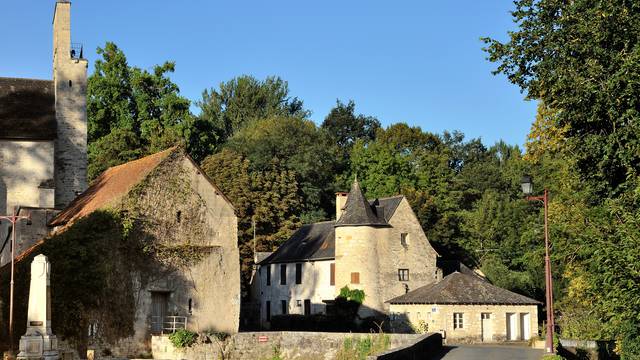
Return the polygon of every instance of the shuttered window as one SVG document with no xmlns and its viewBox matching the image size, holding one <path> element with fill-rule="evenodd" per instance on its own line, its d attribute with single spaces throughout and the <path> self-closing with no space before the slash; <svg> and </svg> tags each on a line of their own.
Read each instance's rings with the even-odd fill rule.
<svg viewBox="0 0 640 360">
<path fill-rule="evenodd" d="M 296 284 L 301 284 L 302 282 L 302 264 L 296 264 Z"/>
<path fill-rule="evenodd" d="M 282 285 L 286 285 L 286 264 L 282 264 L 281 266 L 280 264 L 280 284 Z"/>
<path fill-rule="evenodd" d="M 266 285 L 269 286 L 271 285 L 271 265 L 267 265 L 266 270 Z"/>
<path fill-rule="evenodd" d="M 330 266 L 330 285 L 333 286 L 335 285 L 335 263 L 331 263 Z"/>
<path fill-rule="evenodd" d="M 352 272 L 351 275 L 351 284 L 360 284 L 360 281 L 359 272 Z"/>
</svg>

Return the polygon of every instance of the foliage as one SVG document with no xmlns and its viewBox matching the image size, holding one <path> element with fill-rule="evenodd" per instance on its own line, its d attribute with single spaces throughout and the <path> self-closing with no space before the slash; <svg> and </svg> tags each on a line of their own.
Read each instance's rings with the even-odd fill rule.
<svg viewBox="0 0 640 360">
<path fill-rule="evenodd" d="M 343 340 L 343 345 L 337 353 L 335 359 L 338 360 L 363 360 L 367 358 L 367 356 L 375 355 L 386 351 L 389 347 L 390 343 L 390 339 L 388 335 L 381 332 L 377 334 L 358 337 L 348 337 Z"/>
<path fill-rule="evenodd" d="M 353 301 L 357 303 L 362 304 L 365 298 L 365 295 L 364 290 L 358 289 L 349 289 L 349 286 L 345 286 L 340 289 L 340 292 L 338 296 L 339 297 L 345 299 L 348 301 Z"/>
<path fill-rule="evenodd" d="M 428 331 L 428 323 L 424 320 L 418 320 L 417 324 L 412 323 L 410 324 L 412 329 L 414 333 L 419 334 L 426 334 Z"/>
<path fill-rule="evenodd" d="M 125 54 L 113 43 L 107 42 L 104 48 L 98 48 L 97 53 L 103 58 L 95 61 L 95 70 L 88 80 L 87 96 L 89 179 L 94 178 L 108 167 L 120 164 L 167 148 L 183 142 L 183 133 L 193 122 L 189 111 L 190 101 L 180 96 L 178 86 L 169 79 L 168 74 L 175 70 L 175 63 L 169 62 L 154 66 L 152 72 L 135 67 L 129 66 Z"/>
<path fill-rule="evenodd" d="M 542 360 L 564 360 L 565 358 L 560 355 L 556 354 L 545 354 L 544 356 L 543 354 Z"/>
<path fill-rule="evenodd" d="M 179 349 L 189 347 L 195 343 L 197 339 L 198 335 L 197 333 L 190 331 L 186 329 L 180 329 L 169 335 L 169 339 L 175 348 Z"/>
<path fill-rule="evenodd" d="M 274 345 L 273 348 L 273 356 L 268 360 L 284 360 L 282 357 L 280 347 L 280 345 Z"/>
</svg>

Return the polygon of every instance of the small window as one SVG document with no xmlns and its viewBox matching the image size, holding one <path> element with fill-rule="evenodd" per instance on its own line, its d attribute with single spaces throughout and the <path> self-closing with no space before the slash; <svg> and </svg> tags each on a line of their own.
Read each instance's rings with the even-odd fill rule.
<svg viewBox="0 0 640 360">
<path fill-rule="evenodd" d="M 302 305 L 302 300 L 296 300 L 296 305 L 297 307 L 301 307 Z"/>
<path fill-rule="evenodd" d="M 330 285 L 333 286 L 335 285 L 335 263 L 331 263 L 330 266 Z"/>
<path fill-rule="evenodd" d="M 72 82 L 70 79 L 68 82 L 69 87 L 72 87 Z"/>
<path fill-rule="evenodd" d="M 286 315 L 288 312 L 288 305 L 286 300 L 281 300 L 281 313 L 282 315 Z"/>
<path fill-rule="evenodd" d="M 351 284 L 360 284 L 360 281 L 359 272 L 352 272 L 351 275 Z"/>
<path fill-rule="evenodd" d="M 286 285 L 286 264 L 282 264 L 281 266 L 280 264 L 280 284 L 282 285 Z"/>
<path fill-rule="evenodd" d="M 266 285 L 269 286 L 271 285 L 271 265 L 267 265 L 266 268 Z"/>
<path fill-rule="evenodd" d="M 189 315 L 192 315 L 192 310 L 193 302 L 191 298 L 189 299 L 188 300 L 188 311 Z"/>
<path fill-rule="evenodd" d="M 266 309 L 266 320 L 269 321 L 271 320 L 271 305 L 270 301 L 266 301 L 266 305 L 265 303 Z"/>
<path fill-rule="evenodd" d="M 453 328 L 456 329 L 462 329 L 464 328 L 463 319 L 463 313 L 453 313 Z"/>
<path fill-rule="evenodd" d="M 296 264 L 296 284 L 301 284 L 302 282 L 302 264 Z"/>
<path fill-rule="evenodd" d="M 176 214 L 176 222 L 179 223 L 181 222 L 181 211 L 177 211 Z"/>
<path fill-rule="evenodd" d="M 490 319 L 491 317 L 491 313 L 481 313 L 481 319 L 486 320 Z"/>
<path fill-rule="evenodd" d="M 406 248 L 407 246 L 408 248 L 408 233 L 401 233 L 401 239 L 400 237 L 401 243 L 401 245 Z"/>
<path fill-rule="evenodd" d="M 399 281 L 409 281 L 409 269 L 398 269 L 398 277 Z"/>
</svg>

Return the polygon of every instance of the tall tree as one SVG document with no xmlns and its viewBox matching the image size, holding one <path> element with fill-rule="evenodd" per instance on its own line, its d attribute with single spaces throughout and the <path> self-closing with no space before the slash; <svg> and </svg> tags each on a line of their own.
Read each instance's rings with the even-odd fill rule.
<svg viewBox="0 0 640 360">
<path fill-rule="evenodd" d="M 361 114 L 355 115 L 355 101 L 349 100 L 347 104 L 343 103 L 339 100 L 336 100 L 336 106 L 330 110 L 329 114 L 325 118 L 321 126 L 324 130 L 325 128 L 339 146 L 344 149 L 349 149 L 358 139 L 369 140 L 374 140 L 377 131 L 380 127 L 380 122 L 374 117 Z"/>
<path fill-rule="evenodd" d="M 179 95 L 179 87 L 167 76 L 175 70 L 175 63 L 169 62 L 154 66 L 151 72 L 130 66 L 123 51 L 113 43 L 107 42 L 104 48 L 98 48 L 97 53 L 103 57 L 95 62 L 95 72 L 88 78 L 87 101 L 89 156 L 88 176 L 92 179 L 110 166 L 117 165 L 144 155 L 150 154 L 183 142 L 182 137 L 183 131 L 191 121 L 189 109 L 190 101 Z"/>
</svg>

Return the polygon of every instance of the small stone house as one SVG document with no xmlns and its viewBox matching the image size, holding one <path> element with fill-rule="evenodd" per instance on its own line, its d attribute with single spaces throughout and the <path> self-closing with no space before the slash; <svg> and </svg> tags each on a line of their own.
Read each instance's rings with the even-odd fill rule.
<svg viewBox="0 0 640 360">
<path fill-rule="evenodd" d="M 56 296 L 78 290 L 82 293 L 83 284 L 67 274 L 61 275 L 66 252 L 58 246 L 66 234 L 76 232 L 78 227 L 92 231 L 100 226 L 98 213 L 114 214 L 127 234 L 122 240 L 105 238 L 107 253 L 95 259 L 101 263 L 94 265 L 113 269 L 113 278 L 109 273 L 102 283 L 118 292 L 111 295 L 113 299 L 96 299 L 98 304 L 78 315 L 82 320 L 77 326 L 86 324 L 90 342 L 107 349 L 114 355 L 130 357 L 148 353 L 151 335 L 165 333 L 184 327 L 195 332 L 210 331 L 233 333 L 238 332 L 240 304 L 240 273 L 237 240 L 237 218 L 232 204 L 208 177 L 181 148 L 174 148 L 110 168 L 97 178 L 93 184 L 48 224 L 54 229 L 52 234 L 39 242 L 17 258 L 19 265 L 39 253 L 49 256 L 52 266 L 53 329 L 70 325 L 57 323 L 62 317 L 59 310 L 65 306 Z M 123 329 L 131 325 L 132 333 L 126 337 L 120 336 L 117 342 L 105 344 L 99 336 L 111 319 L 109 313 L 99 304 L 119 301 L 130 308 L 130 317 L 124 314 L 128 324 L 120 324 Z M 21 325 L 26 313 L 16 312 L 16 324 Z M 89 233 L 84 235 L 88 243 L 101 234 Z M 19 281 L 28 280 L 28 274 L 18 271 Z M 69 254 L 84 253 L 93 250 L 73 249 Z M 118 324 L 111 323 L 112 331 L 118 332 Z M 27 296 L 18 292 L 16 297 Z M 93 296 L 84 292 L 85 297 Z"/>
<path fill-rule="evenodd" d="M 339 293 L 342 287 L 347 286 L 351 289 L 362 289 L 365 293 L 364 302 L 359 311 L 359 317 L 386 317 L 390 307 L 385 301 L 438 280 L 442 275 L 436 264 L 437 253 L 430 244 L 407 199 L 401 195 L 367 201 L 356 179 L 349 193 L 337 193 L 336 198 L 336 220 L 304 225 L 274 252 L 258 263 L 256 276 L 252 285 L 252 297 L 262 326 L 269 328 L 271 316 L 287 314 L 326 314 L 327 306 Z"/>
<path fill-rule="evenodd" d="M 418 288 L 405 294 L 389 300 L 392 329 L 400 332 L 418 329 L 441 333 L 448 342 L 494 342 L 527 340 L 538 334 L 538 307 L 541 303 L 535 300 L 493 285 L 478 276 L 456 272 L 445 277 L 441 281 Z"/>
</svg>

